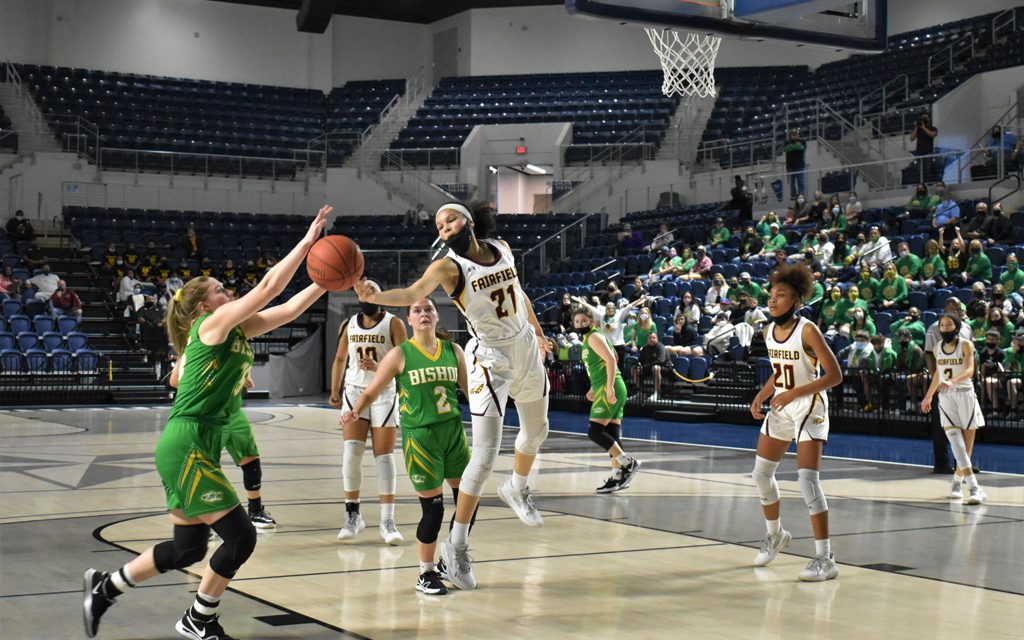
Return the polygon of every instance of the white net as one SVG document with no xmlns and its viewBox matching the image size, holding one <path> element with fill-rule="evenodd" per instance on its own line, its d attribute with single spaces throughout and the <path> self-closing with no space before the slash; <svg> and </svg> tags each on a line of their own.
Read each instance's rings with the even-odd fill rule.
<svg viewBox="0 0 1024 640">
<path fill-rule="evenodd" d="M 721 41 L 720 37 L 712 35 L 701 35 L 689 32 L 682 34 L 673 29 L 644 28 L 661 62 L 664 74 L 662 89 L 665 96 L 679 95 L 707 97 L 716 95 L 714 76 L 715 62 Z"/>
</svg>

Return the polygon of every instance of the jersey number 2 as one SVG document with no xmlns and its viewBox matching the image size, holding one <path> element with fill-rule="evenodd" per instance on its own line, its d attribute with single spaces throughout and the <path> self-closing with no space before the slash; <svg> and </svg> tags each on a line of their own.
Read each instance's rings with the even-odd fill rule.
<svg viewBox="0 0 1024 640">
<path fill-rule="evenodd" d="M 450 412 L 451 408 L 448 402 L 447 389 L 443 386 L 439 385 L 434 388 L 434 392 L 438 397 L 436 405 L 438 415 L 442 415 Z"/>
<path fill-rule="evenodd" d="M 498 319 L 508 317 L 509 313 L 505 310 L 504 306 L 506 299 L 506 290 L 508 293 L 508 298 L 512 303 L 513 313 L 517 313 L 517 303 L 514 285 L 510 285 L 504 289 L 496 289 L 490 294 L 490 298 L 496 303 L 496 314 Z"/>
</svg>

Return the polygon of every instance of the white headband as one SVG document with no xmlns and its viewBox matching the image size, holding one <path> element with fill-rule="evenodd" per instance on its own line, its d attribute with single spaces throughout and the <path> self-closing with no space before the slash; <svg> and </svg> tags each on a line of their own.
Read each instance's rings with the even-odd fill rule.
<svg viewBox="0 0 1024 640">
<path fill-rule="evenodd" d="M 470 222 L 474 222 L 473 217 L 469 209 L 462 205 L 457 203 L 442 204 L 437 213 L 446 210 L 455 210 L 461 214 Z"/>
</svg>

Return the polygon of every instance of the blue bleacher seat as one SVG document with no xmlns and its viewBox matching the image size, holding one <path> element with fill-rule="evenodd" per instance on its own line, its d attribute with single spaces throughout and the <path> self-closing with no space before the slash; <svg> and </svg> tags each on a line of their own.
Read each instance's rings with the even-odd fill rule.
<svg viewBox="0 0 1024 640">
<path fill-rule="evenodd" d="M 58 325 L 60 333 L 64 335 L 76 330 L 79 324 L 79 318 L 72 316 L 64 316 L 59 318 L 58 319 Z"/>
<path fill-rule="evenodd" d="M 690 378 L 694 380 L 701 380 L 706 377 L 707 377 L 709 369 L 709 363 L 706 357 L 693 357 L 690 362 Z"/>
<path fill-rule="evenodd" d="M 63 344 L 63 336 L 59 332 L 49 331 L 42 334 L 42 343 L 45 350 L 51 353 L 57 349 L 61 348 Z"/>
<path fill-rule="evenodd" d="M 31 349 L 37 348 L 40 342 L 40 339 L 38 335 L 31 331 L 24 331 L 17 334 L 18 347 L 23 351 L 27 351 Z"/>
<path fill-rule="evenodd" d="M 6 331 L 4 332 L 0 332 L 0 350 L 16 349 L 17 345 L 17 338 L 15 334 Z"/>
<path fill-rule="evenodd" d="M 54 331 L 55 323 L 52 317 L 48 315 L 38 314 L 33 317 L 33 323 L 36 333 L 41 335 L 47 332 Z"/>
<path fill-rule="evenodd" d="M 48 355 L 46 351 L 35 348 L 25 350 L 25 360 L 29 373 L 41 373 L 47 371 L 48 363 Z"/>
<path fill-rule="evenodd" d="M 14 315 L 21 314 L 22 306 L 19 300 L 9 298 L 2 301 L 3 315 L 8 319 Z"/>
<path fill-rule="evenodd" d="M 33 331 L 31 319 L 27 315 L 19 314 L 8 317 L 8 324 L 11 332 L 17 334 L 24 332 Z"/>
<path fill-rule="evenodd" d="M 689 377 L 691 362 L 690 358 L 685 356 L 677 356 L 672 358 L 673 366 L 674 369 L 677 374 L 684 377 Z"/>
<path fill-rule="evenodd" d="M 73 371 L 73 362 L 72 352 L 66 349 L 60 348 L 59 349 L 55 349 L 51 352 L 52 366 L 52 370 L 56 373 L 65 373 Z"/>
<path fill-rule="evenodd" d="M 83 348 L 74 352 L 74 356 L 77 364 L 77 370 L 81 372 L 92 372 L 98 370 L 99 360 L 99 354 L 91 349 Z"/>
<path fill-rule="evenodd" d="M 72 331 L 66 335 L 67 339 L 68 349 L 76 353 L 88 347 L 88 336 L 82 332 Z"/>
<path fill-rule="evenodd" d="M 916 290 L 914 291 L 910 291 L 908 295 L 908 304 L 913 307 L 917 307 L 920 311 L 929 308 L 929 295 L 923 291 Z"/>
<path fill-rule="evenodd" d="M 0 350 L 0 371 L 7 373 L 21 373 L 24 369 L 24 363 L 22 351 L 14 349 Z"/>
</svg>

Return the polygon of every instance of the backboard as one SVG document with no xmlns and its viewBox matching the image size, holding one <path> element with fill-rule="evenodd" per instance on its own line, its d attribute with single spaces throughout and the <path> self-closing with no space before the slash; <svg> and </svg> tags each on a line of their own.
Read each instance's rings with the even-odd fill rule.
<svg viewBox="0 0 1024 640">
<path fill-rule="evenodd" d="M 565 0 L 568 11 L 574 14 L 667 27 L 702 33 L 714 33 L 722 36 L 755 39 L 772 39 L 865 52 L 884 52 L 887 42 L 887 0 Z"/>
</svg>

